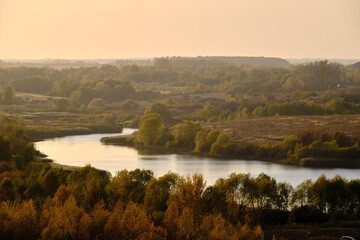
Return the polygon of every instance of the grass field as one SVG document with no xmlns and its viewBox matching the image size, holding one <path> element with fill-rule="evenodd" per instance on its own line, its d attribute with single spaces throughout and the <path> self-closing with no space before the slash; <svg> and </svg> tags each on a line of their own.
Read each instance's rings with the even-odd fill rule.
<svg viewBox="0 0 360 240">
<path fill-rule="evenodd" d="M 208 130 L 214 129 L 218 129 L 223 132 L 227 133 L 232 136 L 235 141 L 249 141 L 253 143 L 262 144 L 268 141 L 281 141 L 287 136 L 307 130 L 319 130 L 331 132 L 341 131 L 350 136 L 360 135 L 360 114 L 354 115 L 332 115 L 302 116 L 276 117 L 269 117 L 250 119 L 228 121 L 203 124 L 203 127 Z"/>
</svg>

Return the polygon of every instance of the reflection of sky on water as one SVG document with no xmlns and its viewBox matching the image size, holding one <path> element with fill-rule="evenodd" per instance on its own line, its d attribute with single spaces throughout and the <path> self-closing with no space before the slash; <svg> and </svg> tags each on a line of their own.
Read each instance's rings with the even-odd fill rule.
<svg viewBox="0 0 360 240">
<path fill-rule="evenodd" d="M 183 175 L 193 174 L 195 172 L 203 174 L 208 184 L 214 184 L 217 178 L 229 176 L 231 172 L 242 173 L 250 173 L 253 177 L 263 172 L 279 181 L 285 181 L 290 183 L 295 186 L 307 179 L 316 179 L 323 173 L 330 178 L 338 174 L 349 179 L 359 178 L 360 169 L 313 169 L 282 165 L 267 162 L 243 160 L 218 159 L 189 155 L 163 154 L 150 154 L 144 151 L 138 151 L 132 148 L 119 146 L 107 145 L 100 143 L 100 138 L 104 136 L 112 136 L 120 134 L 93 134 L 91 135 L 72 136 L 60 138 L 51 139 L 36 143 L 37 149 L 46 154 L 52 159 L 59 163 L 74 166 L 84 166 L 87 164 L 97 168 L 106 170 L 114 174 L 118 171 L 125 169 L 132 170 L 138 168 L 152 170 L 156 176 L 161 176 L 171 171 Z M 124 134 L 132 133 L 135 130 L 129 129 L 124 129 Z"/>
</svg>

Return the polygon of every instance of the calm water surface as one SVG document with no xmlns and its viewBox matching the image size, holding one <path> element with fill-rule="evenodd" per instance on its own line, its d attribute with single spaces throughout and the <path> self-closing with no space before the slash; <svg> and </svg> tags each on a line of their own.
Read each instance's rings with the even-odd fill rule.
<svg viewBox="0 0 360 240">
<path fill-rule="evenodd" d="M 102 134 L 80 135 L 44 140 L 36 143 L 37 149 L 58 163 L 73 166 L 84 166 L 88 164 L 96 168 L 109 171 L 113 176 L 117 171 L 125 169 L 132 170 L 138 168 L 152 170 L 157 177 L 165 174 L 169 171 L 175 172 L 181 175 L 187 175 L 197 172 L 203 174 L 208 184 L 212 185 L 219 177 L 228 177 L 232 172 L 241 173 L 250 173 L 253 177 L 263 172 L 279 181 L 284 181 L 290 183 L 295 186 L 307 179 L 316 180 L 323 172 L 329 179 L 338 174 L 349 179 L 353 179 L 360 178 L 360 169 L 315 169 L 294 167 L 259 161 L 234 159 L 218 159 L 188 155 L 166 154 L 145 154 L 132 148 L 120 146 L 105 145 L 100 142 L 101 137 L 121 135 L 117 133 L 115 134 Z M 129 134 L 135 131 L 135 129 L 124 128 L 123 134 Z"/>
</svg>

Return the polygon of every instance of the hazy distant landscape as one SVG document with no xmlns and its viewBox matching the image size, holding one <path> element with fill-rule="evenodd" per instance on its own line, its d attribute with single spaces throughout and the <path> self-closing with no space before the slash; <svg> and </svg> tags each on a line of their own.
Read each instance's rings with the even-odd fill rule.
<svg viewBox="0 0 360 240">
<path fill-rule="evenodd" d="M 70 67 L 74 68 L 79 67 L 84 67 L 99 66 L 106 64 L 117 66 L 124 66 L 134 64 L 140 66 L 152 66 L 156 64 L 157 58 L 136 58 L 132 59 L 95 59 L 91 60 L 85 59 L 74 60 L 64 59 L 44 59 L 40 60 L 36 59 L 33 60 L 29 59 L 4 59 L 0 60 L 0 67 L 14 67 L 18 66 L 39 67 L 44 67 L 63 68 Z M 351 65 L 360 62 L 360 59 L 325 59 L 315 58 L 283 59 L 279 58 L 257 57 L 204 57 L 198 56 L 200 57 L 170 57 L 174 61 L 184 59 L 191 60 L 195 62 L 207 62 L 218 65 L 231 64 L 246 64 L 260 66 L 287 66 L 290 64 L 303 64 L 325 60 L 333 63 L 337 63 L 345 65 Z"/>
<path fill-rule="evenodd" d="M 0 8 L 0 239 L 18 239 L 75 240 L 79 239 L 234 240 L 360 239 L 360 20 L 358 0 L 319 0 L 315 1 L 257 0 L 222 1 L 218 0 L 176 1 L 54 0 L 23 1 L 1 0 Z"/>
</svg>

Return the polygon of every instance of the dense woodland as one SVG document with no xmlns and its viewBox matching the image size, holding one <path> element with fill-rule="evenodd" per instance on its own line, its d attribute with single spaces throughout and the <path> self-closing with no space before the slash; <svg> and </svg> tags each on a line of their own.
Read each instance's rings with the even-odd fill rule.
<svg viewBox="0 0 360 240">
<path fill-rule="evenodd" d="M 348 220 L 356 220 L 360 218 L 360 180 L 347 180 L 339 176 L 329 179 L 322 175 L 315 183 L 309 180 L 294 188 L 286 183 L 279 182 L 267 175 L 251 176 L 249 174 L 235 173 L 224 179 L 220 178 L 213 186 L 208 186 L 201 175 L 181 176 L 171 172 L 158 178 L 149 170 L 120 171 L 114 176 L 89 166 L 68 172 L 58 168 L 54 169 L 48 164 L 40 161 L 32 144 L 28 141 L 21 124 L 11 119 L 6 118 L 1 120 L 1 145 L 0 154 L 1 158 L 0 191 L 0 237 L 8 239 L 165 239 L 264 239 L 261 226 L 290 223 L 320 223 L 339 219 Z"/>
</svg>

